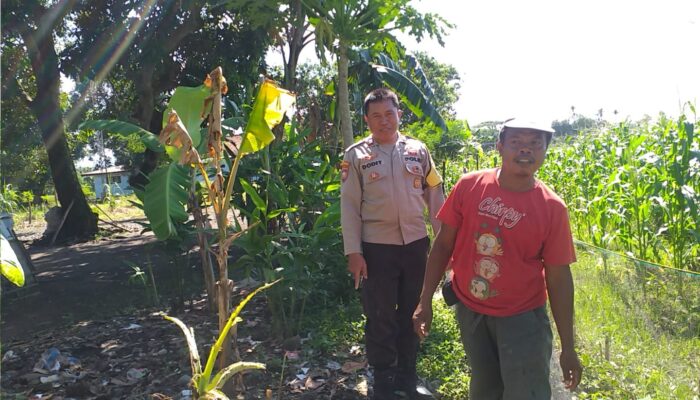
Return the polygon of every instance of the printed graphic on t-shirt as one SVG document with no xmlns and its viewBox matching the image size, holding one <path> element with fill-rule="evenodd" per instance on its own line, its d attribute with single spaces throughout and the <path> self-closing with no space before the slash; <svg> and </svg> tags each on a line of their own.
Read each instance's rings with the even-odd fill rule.
<svg viewBox="0 0 700 400">
<path fill-rule="evenodd" d="M 502 201 L 500 197 L 490 198 L 492 197 L 487 197 L 480 202 L 478 208 L 478 214 L 481 216 L 485 216 L 499 221 L 498 222 L 499 226 L 503 226 L 506 228 L 513 228 L 525 215 L 523 212 L 518 212 L 515 208 L 506 206 Z"/>
<path fill-rule="evenodd" d="M 503 248 L 502 229 L 513 229 L 526 214 L 505 204 L 500 197 L 485 197 L 478 205 L 478 215 L 494 222 L 482 222 L 479 227 L 479 231 L 474 233 L 477 256 L 473 267 L 475 275 L 470 282 L 470 292 L 476 299 L 485 300 L 498 295 L 498 291 L 492 288 L 495 281 L 501 276 L 502 270 L 499 260 L 504 254 Z"/>
<path fill-rule="evenodd" d="M 499 239 L 493 234 L 489 233 L 486 233 L 479 235 L 476 241 L 477 251 L 478 254 L 489 256 L 502 255 L 503 253 L 500 243 L 500 239 Z"/>
<path fill-rule="evenodd" d="M 491 257 L 485 257 L 476 261 L 474 268 L 476 274 L 490 282 L 492 282 L 496 277 L 500 276 L 500 266 L 497 260 Z"/>
</svg>

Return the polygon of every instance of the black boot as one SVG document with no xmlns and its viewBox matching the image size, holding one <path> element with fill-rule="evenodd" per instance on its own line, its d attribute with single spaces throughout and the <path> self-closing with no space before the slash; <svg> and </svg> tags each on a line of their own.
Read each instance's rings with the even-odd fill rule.
<svg viewBox="0 0 700 400">
<path fill-rule="evenodd" d="M 434 400 L 435 398 L 425 385 L 419 380 L 415 371 L 399 371 L 396 377 L 396 386 L 397 392 L 404 398 L 410 400 Z"/>
<path fill-rule="evenodd" d="M 396 398 L 394 394 L 395 386 L 395 378 L 396 372 L 394 368 L 374 368 L 374 380 L 372 400 L 395 400 Z"/>
</svg>

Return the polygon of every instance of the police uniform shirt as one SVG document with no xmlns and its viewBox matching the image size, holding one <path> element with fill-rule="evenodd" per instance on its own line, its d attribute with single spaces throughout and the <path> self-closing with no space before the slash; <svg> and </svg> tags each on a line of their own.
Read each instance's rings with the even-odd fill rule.
<svg viewBox="0 0 700 400">
<path fill-rule="evenodd" d="M 444 194 L 442 190 L 442 179 L 435 168 L 427 148 L 422 142 L 400 134 L 397 143 L 389 145 L 381 145 L 373 140 L 370 136 L 347 148 L 341 167 L 341 219 L 345 255 L 362 252 L 361 245 L 362 241 L 371 243 L 403 245 L 425 237 L 427 233 L 423 211 L 427 205 L 433 230 L 436 234 L 441 223 L 435 217 L 444 201 Z"/>
</svg>

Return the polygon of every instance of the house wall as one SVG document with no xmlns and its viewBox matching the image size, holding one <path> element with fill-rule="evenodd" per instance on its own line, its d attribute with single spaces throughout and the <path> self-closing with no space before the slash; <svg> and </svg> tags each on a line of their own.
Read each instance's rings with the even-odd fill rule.
<svg viewBox="0 0 700 400">
<path fill-rule="evenodd" d="M 128 174 L 112 174 L 110 177 L 110 191 L 113 196 L 119 196 L 134 193 L 128 183 Z M 93 177 L 94 179 L 94 185 L 93 185 L 95 193 L 97 199 L 101 199 L 105 197 L 105 191 L 106 175 L 97 175 Z"/>
</svg>

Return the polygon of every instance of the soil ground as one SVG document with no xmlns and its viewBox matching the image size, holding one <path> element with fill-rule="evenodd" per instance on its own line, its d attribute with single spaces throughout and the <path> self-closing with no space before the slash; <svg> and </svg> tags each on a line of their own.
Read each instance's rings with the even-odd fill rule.
<svg viewBox="0 0 700 400">
<path fill-rule="evenodd" d="M 164 311 L 179 318 L 194 328 L 203 364 L 218 331 L 217 319 L 207 311 L 206 296 L 184 288 L 180 293 L 159 293 L 162 305 L 154 308 L 146 288 L 130 279 L 134 272 L 128 261 L 144 269 L 147 262 L 152 263 L 156 283 L 168 283 L 173 287 L 175 265 L 157 245 L 153 234 L 141 234 L 141 226 L 131 221 L 119 221 L 122 231 L 110 225 L 101 225 L 101 237 L 95 241 L 64 246 L 35 245 L 43 230 L 43 226 L 15 227 L 15 232 L 27 249 L 35 268 L 36 283 L 32 286 L 13 290 L 3 286 L 1 317 L 2 361 L 1 397 L 5 399 L 185 399 L 189 398 L 190 365 L 184 336 L 176 325 L 163 319 L 159 312 Z M 257 296 L 244 310 L 238 334 L 238 344 L 242 360 L 266 363 L 267 370 L 247 373 L 243 380 L 244 388 L 236 397 L 246 399 L 359 399 L 366 398 L 367 372 L 360 354 L 347 352 L 319 358 L 300 349 L 303 339 L 281 342 L 269 336 L 271 331 L 264 296 Z M 184 282 L 201 281 L 201 272 L 195 267 L 186 267 Z M 252 289 L 239 284 L 234 289 L 234 304 Z M 58 357 L 59 365 L 40 362 L 51 351 Z M 189 264 L 198 264 L 198 255 L 193 253 Z"/>
<path fill-rule="evenodd" d="M 207 311 L 206 297 L 197 291 L 183 290 L 159 293 L 162 305 L 155 307 L 144 286 L 132 281 L 134 271 L 129 263 L 143 268 L 150 262 L 160 291 L 164 287 L 177 287 L 177 268 L 150 233 L 142 234 L 138 221 L 117 221 L 118 226 L 102 224 L 99 238 L 91 242 L 52 247 L 37 244 L 44 227 L 40 224 L 15 227 L 15 232 L 27 249 L 35 268 L 36 283 L 32 286 L 13 290 L 3 286 L 0 334 L 2 363 L 0 386 L 0 399 L 190 399 L 190 366 L 186 343 L 181 332 L 174 324 L 163 319 L 160 312 L 164 311 L 194 328 L 201 357 L 205 360 L 218 332 L 217 318 Z M 237 340 L 242 360 L 266 363 L 267 370 L 248 373 L 243 378 L 244 386 L 233 399 L 366 399 L 371 376 L 359 346 L 321 355 L 306 349 L 304 337 L 282 342 L 272 337 L 264 296 L 257 296 L 243 311 Z M 553 356 L 552 380 L 555 399 L 571 399 L 570 395 L 562 388 L 557 362 Z M 184 267 L 182 282 L 193 282 L 193 287 L 201 288 L 201 271 L 195 267 Z M 234 289 L 234 305 L 252 289 L 239 283 Z M 188 264 L 198 264 L 198 254 L 179 257 Z M 41 362 L 51 351 L 59 363 Z"/>
</svg>

